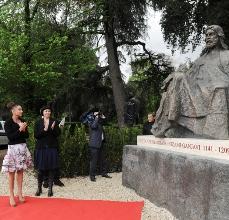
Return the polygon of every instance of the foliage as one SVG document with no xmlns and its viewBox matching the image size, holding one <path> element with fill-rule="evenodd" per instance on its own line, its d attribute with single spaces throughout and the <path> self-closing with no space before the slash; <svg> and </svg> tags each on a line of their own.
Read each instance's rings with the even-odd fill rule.
<svg viewBox="0 0 229 220">
<path fill-rule="evenodd" d="M 26 111 L 30 114 L 37 114 L 41 106 L 48 103 L 55 109 L 54 116 L 60 118 L 63 113 L 67 113 L 74 121 L 78 120 L 80 115 L 92 105 L 102 106 L 109 118 L 115 119 L 115 106 L 121 112 L 119 116 L 123 118 L 121 107 L 126 100 L 127 87 L 123 85 L 122 75 L 119 66 L 121 58 L 119 47 L 127 49 L 130 56 L 133 46 L 142 46 L 146 53 L 146 45 L 138 40 L 145 36 L 145 26 L 147 8 L 149 1 L 145 0 L 136 1 L 126 0 L 98 0 L 94 1 L 86 0 L 81 1 L 75 0 L 56 0 L 52 1 L 42 0 L 33 0 L 13 1 L 9 0 L 0 4 L 0 78 L 1 82 L 0 89 L 0 107 L 4 106 L 9 101 L 14 100 L 24 105 Z M 144 99 L 144 94 L 154 94 L 152 98 L 147 98 L 147 108 L 156 108 L 158 102 L 159 86 L 164 76 L 157 70 L 156 65 L 152 65 L 148 62 L 160 62 L 160 56 L 152 57 L 153 61 L 147 61 L 147 56 L 141 58 L 142 65 L 139 58 L 138 65 L 143 67 L 135 71 L 139 73 L 143 71 L 153 72 L 154 83 L 150 83 L 146 79 L 134 80 L 140 76 L 135 73 L 130 84 L 135 94 L 138 93 Z M 103 39 L 106 49 L 110 51 L 109 66 L 100 67 L 96 55 L 100 48 L 99 39 Z M 144 83 L 149 91 L 141 91 L 140 87 L 144 88 Z M 153 66 L 154 70 L 146 70 L 149 65 Z"/>
<path fill-rule="evenodd" d="M 149 112 L 156 111 L 159 105 L 160 101 L 160 89 L 164 80 L 170 73 L 174 71 L 174 68 L 172 67 L 170 59 L 163 54 L 151 54 L 150 58 L 143 54 L 136 57 L 135 61 L 132 62 L 132 66 L 133 74 L 129 81 L 128 86 L 131 91 L 141 100 L 142 104 L 140 105 L 144 106 L 142 113 L 141 111 L 142 116 L 147 114 Z"/>
<path fill-rule="evenodd" d="M 199 43 L 200 43 L 204 29 L 208 25 L 216 24 L 222 26 L 225 32 L 226 36 L 229 36 L 229 25 L 228 21 L 229 17 L 229 1 L 225 0 L 199 0 L 195 1 L 185 0 L 150 0 L 155 10 L 162 10 L 162 16 L 161 23 L 164 34 L 164 39 L 175 49 L 180 46 L 184 51 L 188 44 L 192 43 L 194 49 Z M 228 37 L 226 43 L 229 43 Z"/>
<path fill-rule="evenodd" d="M 121 52 L 117 50 L 119 46 L 132 45 L 134 40 L 135 41 L 144 34 L 145 28 L 145 18 L 147 2 L 146 0 L 133 1 L 129 0 L 100 0 L 94 1 L 87 0 L 83 1 L 75 1 L 80 4 L 80 8 L 82 11 L 83 16 L 81 16 L 82 20 L 79 24 L 83 31 L 87 33 L 92 36 L 100 37 L 98 41 L 103 37 L 107 53 L 107 57 L 109 68 L 109 74 L 112 86 L 113 93 L 118 122 L 119 127 L 123 127 L 125 123 L 124 120 L 126 96 L 127 95 L 125 89 L 119 64 L 122 56 Z"/>
<path fill-rule="evenodd" d="M 0 16 L 1 20 L 0 25 L 0 80 L 1 80 L 0 91 L 1 95 L 0 100 L 0 105 L 3 106 L 10 100 L 14 100 L 24 105 L 27 111 L 32 113 L 39 112 L 40 106 L 50 101 L 57 100 L 59 101 L 61 108 L 55 109 L 61 113 L 65 111 L 68 105 L 75 105 L 76 101 L 79 106 L 84 100 L 93 101 L 97 95 L 103 94 L 103 98 L 109 103 L 107 95 L 111 94 L 111 88 L 103 82 L 103 72 L 100 73 L 96 51 L 89 45 L 84 36 L 80 34 L 78 29 L 62 22 L 56 23 L 52 17 L 52 10 L 48 10 L 49 6 L 47 2 L 41 1 L 42 2 L 35 15 L 35 19 L 31 20 L 31 40 L 25 32 L 24 28 L 25 24 L 24 15 L 24 5 L 17 2 L 12 2 L 1 7 Z M 31 57 L 29 64 L 24 61 L 25 50 L 26 46 L 30 40 L 29 53 Z M 30 1 L 31 11 L 39 1 Z M 79 113 L 87 108 L 85 101 L 83 106 L 82 104 L 82 109 L 77 109 Z M 53 3 L 57 12 L 59 6 Z M 71 17 L 68 15 L 65 20 Z"/>
<path fill-rule="evenodd" d="M 28 125 L 29 138 L 27 144 L 30 151 L 33 156 L 35 148 L 35 144 L 34 129 L 33 131 L 35 123 L 36 122 L 32 121 L 28 122 L 27 120 L 29 127 Z"/>
<path fill-rule="evenodd" d="M 112 172 L 117 171 L 121 171 L 122 167 L 122 162 L 123 146 L 128 145 L 136 145 L 137 143 L 137 135 L 141 135 L 141 127 L 123 128 L 119 129 L 118 127 L 111 126 L 107 126 L 105 129 L 106 138 L 105 147 L 107 154 L 107 159 L 109 163 L 109 170 Z"/>
<path fill-rule="evenodd" d="M 87 0 L 83 1 L 76 1 L 79 5 L 82 11 L 81 21 L 80 23 L 82 28 L 88 30 L 88 34 L 97 35 L 98 33 L 105 34 L 105 28 L 104 24 L 108 19 L 112 19 L 112 23 L 115 33 L 115 37 L 117 41 L 123 40 L 127 40 L 131 41 L 136 40 L 141 37 L 144 32 L 146 27 L 145 22 L 145 16 L 147 8 L 147 1 L 145 0 L 134 1 L 128 0 L 98 0 L 94 1 Z"/>
<path fill-rule="evenodd" d="M 67 177 L 72 177 L 78 175 L 88 175 L 89 169 L 89 163 L 88 140 L 88 135 L 86 130 L 84 126 L 80 125 L 75 125 L 73 126 L 66 126 L 62 131 L 61 136 L 59 140 L 60 144 L 59 153 L 60 157 L 61 169 L 62 176 Z M 106 142 L 105 143 L 106 155 L 109 167 L 109 172 L 114 172 L 121 171 L 122 165 L 122 158 L 123 146 L 127 144 L 136 144 L 137 140 L 137 135 L 141 134 L 141 127 L 125 128 L 119 129 L 118 127 L 110 126 L 106 126 L 105 129 Z M 30 138 L 28 146 L 32 153 L 34 152 L 35 141 L 33 136 L 32 129 L 32 123 L 30 129 Z"/>
<path fill-rule="evenodd" d="M 70 126 L 63 130 L 60 141 L 60 147 L 59 151 L 60 153 L 61 169 L 62 175 L 69 177 L 71 177 L 77 175 L 85 175 L 88 171 L 88 156 L 87 141 L 85 128 L 80 126 L 76 126 L 73 131 L 72 131 Z"/>
</svg>

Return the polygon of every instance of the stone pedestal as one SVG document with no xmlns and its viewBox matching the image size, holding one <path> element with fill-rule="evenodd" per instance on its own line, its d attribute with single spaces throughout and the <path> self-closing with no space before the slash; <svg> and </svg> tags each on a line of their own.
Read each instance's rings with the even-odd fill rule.
<svg viewBox="0 0 229 220">
<path fill-rule="evenodd" d="M 142 146 L 125 146 L 123 154 L 123 185 L 133 189 L 139 194 L 159 206 L 164 207 L 180 220 L 229 220 L 229 160 L 211 157 L 207 157 L 203 155 L 195 155 L 183 152 L 177 152 L 169 149 L 160 149 L 160 145 L 155 144 L 154 147 Z"/>
<path fill-rule="evenodd" d="M 216 158 L 229 160 L 229 140 L 218 140 L 200 139 L 178 138 L 158 138 L 151 135 L 145 136 L 141 135 L 137 137 L 137 145 L 140 146 L 145 146 L 151 148 L 155 148 L 169 150 L 176 152 L 182 152 L 186 154 L 192 154 L 200 156 L 204 156 L 212 158 L 212 157 Z"/>
</svg>

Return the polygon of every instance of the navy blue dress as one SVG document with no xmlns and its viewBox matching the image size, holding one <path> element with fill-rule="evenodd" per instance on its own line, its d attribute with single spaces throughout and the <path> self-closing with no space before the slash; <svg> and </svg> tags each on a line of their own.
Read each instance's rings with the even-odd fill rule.
<svg viewBox="0 0 229 220">
<path fill-rule="evenodd" d="M 58 124 L 57 120 L 54 127 L 54 129 L 50 128 L 55 120 L 50 118 L 48 129 L 46 132 L 44 129 L 44 120 L 42 119 L 38 120 L 35 124 L 34 132 L 34 136 L 36 139 L 36 143 L 34 157 L 34 165 L 36 169 L 41 170 L 53 170 L 58 168 L 59 167 L 58 148 L 59 147 L 58 140 L 58 136 L 61 134 Z"/>
</svg>

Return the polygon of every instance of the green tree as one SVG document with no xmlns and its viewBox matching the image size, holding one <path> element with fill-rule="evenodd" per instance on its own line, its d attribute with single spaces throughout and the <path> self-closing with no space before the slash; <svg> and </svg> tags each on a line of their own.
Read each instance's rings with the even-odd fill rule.
<svg viewBox="0 0 229 220">
<path fill-rule="evenodd" d="M 155 8 L 153 9 L 162 11 L 162 16 L 161 23 L 165 41 L 166 41 L 175 49 L 181 47 L 184 51 L 188 44 L 192 44 L 194 48 L 200 43 L 204 29 L 208 25 L 216 24 L 222 26 L 225 32 L 227 38 L 226 42 L 229 43 L 229 22 L 228 24 L 229 16 L 229 1 L 225 0 L 199 0 L 195 1 L 185 0 L 151 0 L 152 6 Z"/>
<path fill-rule="evenodd" d="M 120 60 L 118 47 L 128 45 L 136 45 L 136 42 L 140 36 L 141 37 L 145 30 L 145 18 L 147 2 L 146 0 L 133 1 L 129 0 L 98 0 L 94 1 L 87 0 L 83 1 L 75 1 L 79 4 L 82 11 L 82 19 L 81 26 L 84 32 L 84 33 L 96 36 L 100 35 L 104 37 L 108 60 L 109 68 L 109 73 L 112 85 L 113 92 L 114 98 L 118 121 L 120 127 L 124 126 L 124 112 L 126 97 L 126 92 L 124 87 L 124 83 L 122 78 L 122 74 L 120 68 Z"/>
<path fill-rule="evenodd" d="M 8 4 L 2 5 L 0 13 L 1 22 L 0 25 L 0 78 L 2 81 L 0 88 L 2 105 L 11 99 L 16 100 L 26 105 L 28 110 L 37 111 L 42 103 L 53 99 L 53 97 L 66 97 L 67 93 L 71 93 L 72 98 L 77 97 L 72 92 L 76 91 L 83 96 L 82 89 L 85 85 L 92 86 L 86 83 L 89 77 L 95 73 L 99 72 L 101 76 L 105 70 L 99 68 L 95 50 L 87 43 L 84 36 L 80 35 L 78 30 L 61 23 L 57 23 L 52 20 L 52 11 L 49 10 L 45 1 L 40 2 L 39 7 L 35 5 L 39 2 L 37 1 L 29 1 L 30 10 L 36 8 L 36 13 L 34 19 L 29 19 L 29 34 L 25 34 L 25 7 L 24 3 L 28 4 L 28 1 L 18 2 L 9 1 Z M 66 99 L 62 106 L 66 106 L 70 99 Z M 102 77 L 97 77 L 95 85 Z"/>
<path fill-rule="evenodd" d="M 143 117 L 148 112 L 156 111 L 159 105 L 161 96 L 160 95 L 162 83 L 167 76 L 174 71 L 174 69 L 171 63 L 170 59 L 163 54 L 151 54 L 149 59 L 148 55 L 142 54 L 137 56 L 135 60 L 131 63 L 133 74 L 128 83 L 129 89 L 133 91 L 141 101 L 143 107 L 144 105 L 144 109 L 141 113 Z"/>
</svg>

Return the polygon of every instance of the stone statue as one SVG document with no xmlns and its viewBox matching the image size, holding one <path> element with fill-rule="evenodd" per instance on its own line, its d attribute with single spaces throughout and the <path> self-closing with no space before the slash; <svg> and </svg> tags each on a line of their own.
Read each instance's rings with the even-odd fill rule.
<svg viewBox="0 0 229 220">
<path fill-rule="evenodd" d="M 157 112 L 156 119 L 152 132 L 157 137 L 176 137 L 219 139 L 229 139 L 229 56 L 229 51 L 227 46 L 224 42 L 224 33 L 222 28 L 217 25 L 212 25 L 206 28 L 205 38 L 206 46 L 201 55 L 186 72 L 179 71 L 171 74 L 165 80 L 162 89 L 164 90 L 159 108 Z"/>
</svg>

